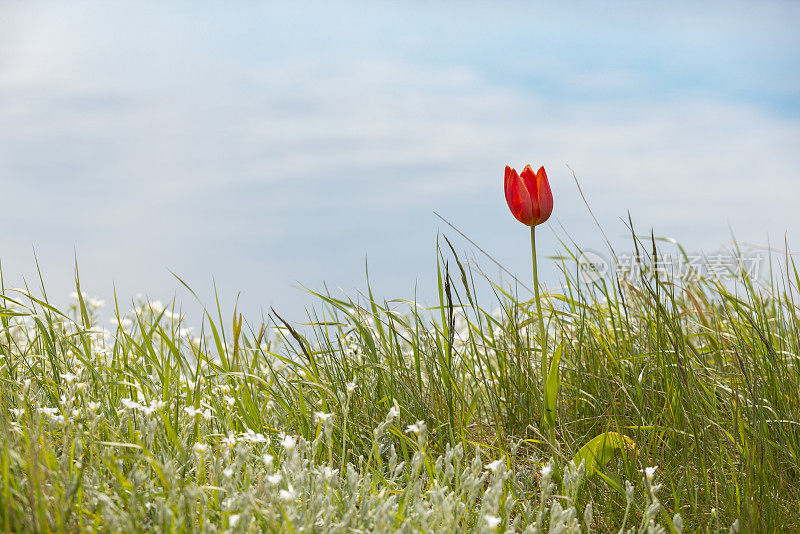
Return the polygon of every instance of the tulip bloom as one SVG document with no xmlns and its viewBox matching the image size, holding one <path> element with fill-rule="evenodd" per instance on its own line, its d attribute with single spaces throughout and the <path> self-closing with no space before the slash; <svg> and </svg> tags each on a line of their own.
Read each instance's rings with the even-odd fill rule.
<svg viewBox="0 0 800 534">
<path fill-rule="evenodd" d="M 541 306 L 538 278 L 535 236 L 535 228 L 546 221 L 552 213 L 553 207 L 553 198 L 544 167 L 540 167 L 536 174 L 528 164 L 519 176 L 511 166 L 505 166 L 505 194 L 508 206 L 517 220 L 530 227 L 534 294 L 539 327 L 539 342 L 541 354 L 541 375 L 543 380 L 547 373 L 547 333 L 545 328 Z M 553 428 L 550 424 L 551 438 L 554 439 Z"/>
<path fill-rule="evenodd" d="M 524 224 L 532 227 L 544 223 L 551 215 L 553 208 L 553 198 L 544 167 L 540 167 L 536 174 L 528 164 L 519 176 L 516 170 L 509 166 L 505 167 L 505 194 L 508 205 L 515 218 Z"/>
</svg>

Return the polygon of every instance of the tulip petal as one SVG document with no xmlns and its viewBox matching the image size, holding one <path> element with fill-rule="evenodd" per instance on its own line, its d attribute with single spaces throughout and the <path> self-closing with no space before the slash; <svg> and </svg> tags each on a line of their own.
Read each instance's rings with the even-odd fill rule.
<svg viewBox="0 0 800 534">
<path fill-rule="evenodd" d="M 508 206 L 515 218 L 524 224 L 531 226 L 533 218 L 533 207 L 530 194 L 514 168 L 506 166 L 505 175 L 505 194 Z"/>
<path fill-rule="evenodd" d="M 535 201 L 536 197 L 537 199 L 538 185 L 536 179 L 536 174 L 532 169 L 530 165 L 526 165 L 526 166 L 520 174 L 520 178 L 521 178 L 525 186 L 531 197 Z"/>
<path fill-rule="evenodd" d="M 551 190 L 544 167 L 542 165 L 537 172 L 535 177 L 536 187 L 536 194 L 532 195 L 533 213 L 536 225 L 544 223 L 551 216 L 553 209 L 553 198 Z"/>
</svg>

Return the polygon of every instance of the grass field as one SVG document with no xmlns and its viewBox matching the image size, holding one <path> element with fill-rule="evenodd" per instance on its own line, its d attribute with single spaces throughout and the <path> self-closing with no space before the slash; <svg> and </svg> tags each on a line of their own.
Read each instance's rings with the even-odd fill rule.
<svg viewBox="0 0 800 534">
<path fill-rule="evenodd" d="M 548 341 L 545 360 L 536 333 L 535 304 L 525 289 L 491 280 L 443 241 L 438 250 L 438 306 L 424 308 L 409 300 L 377 301 L 369 294 L 350 300 L 317 293 L 317 305 L 303 321 L 273 313 L 262 324 L 223 314 L 217 302 L 198 323 L 190 326 L 175 308 L 142 299 L 134 305 L 102 304 L 82 295 L 79 282 L 74 306 L 60 311 L 49 304 L 43 289 L 1 289 L 0 380 L 2 391 L 0 469 L 0 527 L 3 531 L 330 532 L 374 531 L 433 532 L 755 532 L 800 531 L 800 404 L 798 275 L 793 262 L 777 252 L 757 283 L 734 269 L 727 280 L 711 276 L 676 278 L 659 271 L 657 241 L 632 238 L 643 274 L 636 279 L 613 275 L 588 283 L 576 275 L 577 248 L 571 245 L 555 261 L 563 267 L 562 287 L 542 294 Z M 117 325 L 110 332 L 102 328 L 112 314 Z M 495 296 L 478 303 L 476 294 Z"/>
</svg>

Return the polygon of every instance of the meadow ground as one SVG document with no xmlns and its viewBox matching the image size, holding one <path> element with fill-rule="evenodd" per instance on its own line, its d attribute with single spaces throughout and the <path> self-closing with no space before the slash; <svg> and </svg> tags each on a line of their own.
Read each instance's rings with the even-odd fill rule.
<svg viewBox="0 0 800 534">
<path fill-rule="evenodd" d="M 273 313 L 261 325 L 223 316 L 217 303 L 192 330 L 175 308 L 141 299 L 130 312 L 116 303 L 103 307 L 77 290 L 75 304 L 65 311 L 50 306 L 43 290 L 2 288 L 0 295 L 0 439 L 0 529 L 5 531 L 328 532 L 374 531 L 435 532 L 757 532 L 800 531 L 800 404 L 798 274 L 788 255 L 776 254 L 760 281 L 732 269 L 727 279 L 716 276 L 674 277 L 658 268 L 657 242 L 633 238 L 641 274 L 634 279 L 616 274 L 588 282 L 577 276 L 576 261 L 581 252 L 570 244 L 556 261 L 563 266 L 563 287 L 542 294 L 547 333 L 545 358 L 537 336 L 535 306 L 522 288 L 494 282 L 471 263 L 459 259 L 448 242 L 438 249 L 438 305 L 427 309 L 409 301 L 377 302 L 370 293 L 348 300 L 317 293 L 318 305 L 300 325 Z M 112 332 L 101 328 L 110 310 L 117 322 Z M 487 302 L 476 301 L 488 286 L 494 296 Z"/>
</svg>

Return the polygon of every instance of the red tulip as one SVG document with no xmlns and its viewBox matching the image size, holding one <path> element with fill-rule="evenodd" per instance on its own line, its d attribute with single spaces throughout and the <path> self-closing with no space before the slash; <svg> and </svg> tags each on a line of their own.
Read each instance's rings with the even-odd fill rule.
<svg viewBox="0 0 800 534">
<path fill-rule="evenodd" d="M 553 208 L 553 198 L 544 167 L 540 167 L 537 173 L 534 173 L 531 167 L 527 165 L 519 176 L 514 168 L 506 166 L 505 171 L 505 194 L 508 206 L 516 219 L 528 226 L 534 226 L 544 223 L 551 215 Z"/>
</svg>

